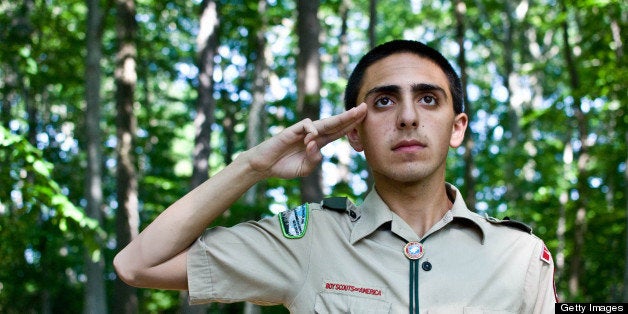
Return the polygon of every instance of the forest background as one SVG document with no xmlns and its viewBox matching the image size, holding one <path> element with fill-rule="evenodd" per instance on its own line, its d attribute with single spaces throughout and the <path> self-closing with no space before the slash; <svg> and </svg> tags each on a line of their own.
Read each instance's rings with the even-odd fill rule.
<svg viewBox="0 0 628 314">
<path fill-rule="evenodd" d="M 440 0 L 399 0 L 379 1 L 335 0 L 165 1 L 143 0 L 38 0 L 2 1 L 0 8 L 0 312 L 9 313 L 260 312 L 286 312 L 280 307 L 260 308 L 247 304 L 188 307 L 184 292 L 129 288 L 117 279 L 111 264 L 114 254 L 171 203 L 227 164 L 240 152 L 304 117 L 319 118 L 342 112 L 342 93 L 349 72 L 362 54 L 374 45 L 395 38 L 418 39 L 444 52 L 463 78 L 471 124 L 464 146 L 450 152 L 448 180 L 461 188 L 470 208 L 500 218 L 507 216 L 529 223 L 550 249 L 556 263 L 555 279 L 559 297 L 565 301 L 628 302 L 627 216 L 628 143 L 627 85 L 624 47 L 628 21 L 628 3 L 620 0 Z M 228 224 L 269 215 L 327 195 L 348 195 L 359 204 L 371 183 L 362 154 L 354 153 L 342 139 L 324 149 L 325 160 L 315 173 L 301 180 L 271 180 L 258 184 L 222 216 L 218 224 Z"/>
</svg>

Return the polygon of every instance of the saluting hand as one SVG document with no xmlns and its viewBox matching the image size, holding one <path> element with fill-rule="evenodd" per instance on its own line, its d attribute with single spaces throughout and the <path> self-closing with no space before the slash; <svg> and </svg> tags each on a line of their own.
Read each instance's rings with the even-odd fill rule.
<svg viewBox="0 0 628 314">
<path fill-rule="evenodd" d="M 245 153 L 251 168 L 265 178 L 274 177 L 287 179 L 306 176 L 313 171 L 322 158 L 320 149 L 329 143 L 343 136 L 356 127 L 364 118 L 367 112 L 365 103 L 335 116 L 315 121 L 305 119 L 285 129 L 278 134 L 254 147 Z"/>
</svg>

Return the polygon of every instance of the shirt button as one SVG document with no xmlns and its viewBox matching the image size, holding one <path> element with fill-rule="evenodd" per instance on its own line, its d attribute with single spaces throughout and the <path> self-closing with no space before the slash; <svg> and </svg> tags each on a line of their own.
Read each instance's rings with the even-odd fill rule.
<svg viewBox="0 0 628 314">
<path fill-rule="evenodd" d="M 422 269 L 425 271 L 430 271 L 432 268 L 432 264 L 430 262 L 426 261 L 422 263 Z"/>
</svg>

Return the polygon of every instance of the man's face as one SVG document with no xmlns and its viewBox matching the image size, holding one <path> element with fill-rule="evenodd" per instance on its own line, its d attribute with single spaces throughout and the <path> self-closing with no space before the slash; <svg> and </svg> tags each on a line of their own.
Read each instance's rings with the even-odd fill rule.
<svg viewBox="0 0 628 314">
<path fill-rule="evenodd" d="M 402 183 L 416 183 L 434 179 L 444 181 L 446 159 L 449 147 L 458 147 L 462 142 L 467 124 L 467 117 L 464 113 L 455 115 L 447 78 L 442 70 L 430 60 L 410 53 L 397 53 L 373 63 L 366 71 L 358 95 L 357 103 L 365 102 L 368 108 L 367 115 L 362 124 L 348 135 L 351 145 L 358 151 L 363 151 L 372 170 L 376 183 L 386 180 Z"/>
</svg>

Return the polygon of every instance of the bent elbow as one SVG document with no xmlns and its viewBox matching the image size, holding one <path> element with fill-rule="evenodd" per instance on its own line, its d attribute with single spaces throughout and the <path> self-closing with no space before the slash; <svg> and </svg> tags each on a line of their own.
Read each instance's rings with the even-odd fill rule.
<svg viewBox="0 0 628 314">
<path fill-rule="evenodd" d="M 187 290 L 187 281 L 186 256 L 183 252 L 175 257 L 164 262 L 153 265 L 143 260 L 139 254 L 131 253 L 136 250 L 128 250 L 125 248 L 114 257 L 113 264 L 117 276 L 125 283 L 131 286 L 141 288 L 149 288 L 175 290 Z"/>
<path fill-rule="evenodd" d="M 141 283 L 138 276 L 139 272 L 136 268 L 134 268 L 132 263 L 130 263 L 124 256 L 122 251 L 114 257 L 113 264 L 116 273 L 119 278 L 125 283 L 131 286 L 140 287 Z"/>
</svg>

